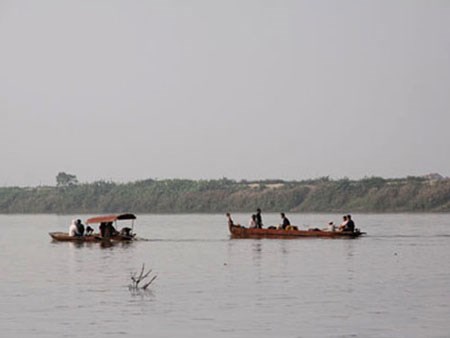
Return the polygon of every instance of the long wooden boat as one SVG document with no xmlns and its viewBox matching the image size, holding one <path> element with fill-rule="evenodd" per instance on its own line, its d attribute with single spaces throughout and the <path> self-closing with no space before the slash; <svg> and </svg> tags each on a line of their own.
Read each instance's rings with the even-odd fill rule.
<svg viewBox="0 0 450 338">
<path fill-rule="evenodd" d="M 246 228 L 239 225 L 229 225 L 229 230 L 232 238 L 274 238 L 278 239 L 301 238 L 321 237 L 324 238 L 356 238 L 366 233 L 364 233 L 357 229 L 355 232 L 337 231 L 326 231 L 318 229 L 300 230 L 293 229 L 289 230 L 278 229 L 258 228 Z"/>
</svg>

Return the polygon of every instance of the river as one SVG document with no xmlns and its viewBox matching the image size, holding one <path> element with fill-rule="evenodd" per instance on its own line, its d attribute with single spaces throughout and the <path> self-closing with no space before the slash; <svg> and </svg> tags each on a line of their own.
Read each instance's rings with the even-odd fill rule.
<svg viewBox="0 0 450 338">
<path fill-rule="evenodd" d="M 356 239 L 300 239 L 290 240 L 268 239 L 230 239 L 224 215 L 203 215 L 139 215 L 134 227 L 139 236 L 148 240 L 106 247 L 96 244 L 54 243 L 48 235 L 49 231 L 67 231 L 71 218 L 78 217 L 84 220 L 90 215 L 0 215 L 0 297 L 0 328 L 2 337 L 328 337 L 450 337 L 450 214 L 354 214 L 356 226 L 367 232 L 367 236 Z M 128 289 L 131 274 L 140 270 L 143 262 L 157 277 L 147 292 L 132 292 Z M 325 226 L 329 220 L 340 221 L 341 216 L 333 214 L 288 214 L 291 222 L 302 227 Z M 265 225 L 279 223 L 279 214 L 262 214 Z M 246 224 L 250 215 L 234 214 L 235 221 Z"/>
</svg>

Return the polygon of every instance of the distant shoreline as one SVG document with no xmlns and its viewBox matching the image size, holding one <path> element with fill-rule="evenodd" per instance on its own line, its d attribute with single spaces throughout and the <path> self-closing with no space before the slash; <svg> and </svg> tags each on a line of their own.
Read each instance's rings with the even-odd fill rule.
<svg viewBox="0 0 450 338">
<path fill-rule="evenodd" d="M 375 214 L 388 213 L 443 213 L 450 212 L 450 179 L 434 175 L 429 175 L 424 177 L 411 177 L 391 179 L 372 177 L 359 180 L 342 179 L 334 180 L 325 177 L 311 180 L 297 181 L 270 180 L 250 181 L 245 180 L 237 181 L 224 178 L 216 180 L 198 180 L 176 179 L 156 180 L 152 179 L 127 183 L 118 183 L 101 181 L 90 183 L 77 183 L 54 186 L 22 187 L 0 187 L 0 214 L 55 214 L 59 215 L 78 214 L 94 214 L 128 211 L 144 214 L 214 214 L 227 212 L 240 213 L 252 212 L 258 207 L 262 208 L 266 213 L 282 211 L 292 213 L 371 213 Z"/>
</svg>

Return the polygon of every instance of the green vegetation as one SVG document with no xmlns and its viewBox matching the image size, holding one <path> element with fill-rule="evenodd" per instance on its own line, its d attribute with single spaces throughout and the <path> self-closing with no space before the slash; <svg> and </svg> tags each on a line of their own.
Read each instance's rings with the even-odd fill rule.
<svg viewBox="0 0 450 338">
<path fill-rule="evenodd" d="M 56 186 L 42 186 L 29 188 L 9 187 L 0 188 L 0 213 L 109 213 L 125 211 L 140 213 L 187 213 L 206 212 L 211 213 L 231 211 L 236 212 L 251 212 L 260 206 L 265 212 L 310 212 L 450 212 L 450 179 L 437 179 L 421 177 L 409 177 L 401 179 L 385 179 L 378 177 L 365 178 L 361 180 L 352 180 L 346 179 L 332 180 L 326 177 L 313 180 L 297 181 L 268 180 L 256 181 L 236 181 L 224 178 L 217 180 L 192 180 L 178 179 L 156 180 L 151 179 L 123 184 L 102 181 L 80 184 L 74 175 L 58 173 Z"/>
<path fill-rule="evenodd" d="M 74 185 L 78 183 L 78 181 L 75 175 L 64 173 L 66 172 L 61 172 L 56 176 L 57 186 L 67 186 Z"/>
</svg>

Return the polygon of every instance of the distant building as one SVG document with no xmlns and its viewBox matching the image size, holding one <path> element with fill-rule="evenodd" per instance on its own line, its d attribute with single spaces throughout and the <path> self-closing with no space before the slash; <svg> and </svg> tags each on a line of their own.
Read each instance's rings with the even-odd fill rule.
<svg viewBox="0 0 450 338">
<path fill-rule="evenodd" d="M 431 173 L 429 174 L 421 176 L 428 180 L 433 181 L 438 181 L 446 179 L 448 179 L 448 178 L 443 176 L 438 173 Z"/>
</svg>

